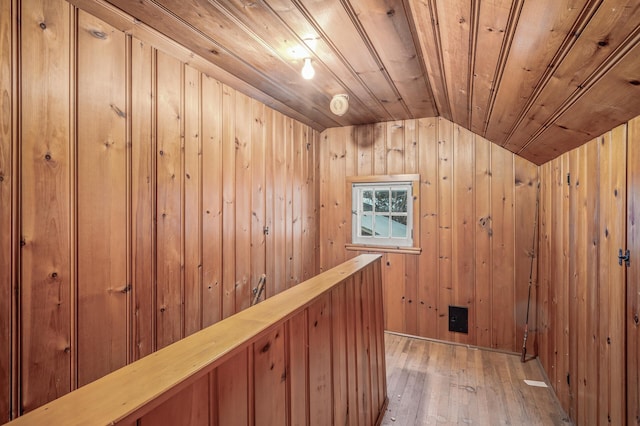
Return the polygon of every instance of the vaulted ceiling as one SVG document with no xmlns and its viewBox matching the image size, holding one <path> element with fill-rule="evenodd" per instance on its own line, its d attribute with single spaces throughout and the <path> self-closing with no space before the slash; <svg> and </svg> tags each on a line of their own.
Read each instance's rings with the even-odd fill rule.
<svg viewBox="0 0 640 426">
<path fill-rule="evenodd" d="M 640 0 L 135 0 L 107 0 L 110 4 L 159 31 L 225 71 L 231 78 L 255 88 L 264 102 L 317 129 L 403 119 L 443 116 L 539 165 L 640 114 Z M 333 115 L 328 107 L 333 94 L 349 94 L 350 108 L 344 116 Z M 310 57 L 317 75 L 311 80 L 304 80 L 300 74 L 304 57 Z"/>
</svg>

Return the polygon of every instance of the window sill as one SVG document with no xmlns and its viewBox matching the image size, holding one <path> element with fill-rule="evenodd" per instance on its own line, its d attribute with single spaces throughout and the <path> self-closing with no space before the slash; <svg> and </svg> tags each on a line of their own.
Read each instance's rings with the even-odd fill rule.
<svg viewBox="0 0 640 426">
<path fill-rule="evenodd" d="M 357 244 L 345 244 L 346 250 L 353 251 L 377 252 L 388 253 L 396 253 L 418 255 L 422 252 L 420 247 L 409 247 L 387 246 L 376 246 Z"/>
</svg>

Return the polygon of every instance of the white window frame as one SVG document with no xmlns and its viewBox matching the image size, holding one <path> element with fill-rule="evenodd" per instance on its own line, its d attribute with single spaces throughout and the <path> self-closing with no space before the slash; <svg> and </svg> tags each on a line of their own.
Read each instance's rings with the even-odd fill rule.
<svg viewBox="0 0 640 426">
<path fill-rule="evenodd" d="M 351 195 L 351 220 L 349 221 L 351 242 L 345 245 L 348 250 L 396 252 L 419 254 L 421 250 L 419 246 L 419 201 L 418 193 L 420 185 L 419 175 L 413 174 L 391 175 L 359 176 L 347 178 L 348 190 Z M 400 188 L 407 190 L 407 210 L 405 214 L 407 218 L 407 232 L 404 238 L 388 236 L 367 236 L 361 235 L 361 227 L 363 215 L 370 214 L 375 217 L 374 207 L 371 212 L 363 212 L 362 193 L 365 190 L 385 189 L 392 190 Z M 397 212 L 387 212 L 386 215 L 396 216 L 404 216 Z M 378 212 L 379 216 L 386 214 L 382 212 Z M 375 222 L 371 223 L 375 226 Z"/>
</svg>

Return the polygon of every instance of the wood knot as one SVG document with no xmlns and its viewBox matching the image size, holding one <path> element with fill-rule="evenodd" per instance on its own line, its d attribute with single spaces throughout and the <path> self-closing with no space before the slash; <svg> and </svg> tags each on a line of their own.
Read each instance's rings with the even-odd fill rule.
<svg viewBox="0 0 640 426">
<path fill-rule="evenodd" d="M 90 33 L 93 36 L 99 39 L 101 39 L 103 40 L 107 38 L 106 32 L 105 34 L 104 32 L 97 30 L 91 30 Z"/>
<path fill-rule="evenodd" d="M 640 81 L 636 80 L 633 80 L 629 81 L 630 84 L 635 86 L 639 86 L 640 85 Z"/>
<path fill-rule="evenodd" d="M 388 17 L 393 17 L 395 14 L 395 10 L 393 9 L 389 9 L 391 10 L 388 10 L 386 14 L 387 14 Z"/>
</svg>

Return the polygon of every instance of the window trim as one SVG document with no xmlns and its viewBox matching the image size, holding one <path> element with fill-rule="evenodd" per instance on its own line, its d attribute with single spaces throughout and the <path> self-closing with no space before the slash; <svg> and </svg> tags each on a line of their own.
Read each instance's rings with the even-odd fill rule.
<svg viewBox="0 0 640 426">
<path fill-rule="evenodd" d="M 420 187 L 420 174 L 398 174 L 396 175 L 385 175 L 353 176 L 347 177 L 347 190 L 349 207 L 348 209 L 349 219 L 347 220 L 348 242 L 345 246 L 346 250 L 375 252 L 387 252 L 411 254 L 418 254 L 421 252 L 420 241 L 420 222 L 419 218 L 420 206 L 420 199 L 419 195 Z M 353 184 L 370 184 L 374 185 L 384 183 L 394 183 L 396 182 L 410 182 L 412 195 L 412 221 L 413 237 L 412 246 L 386 246 L 357 243 L 353 243 Z"/>
</svg>

